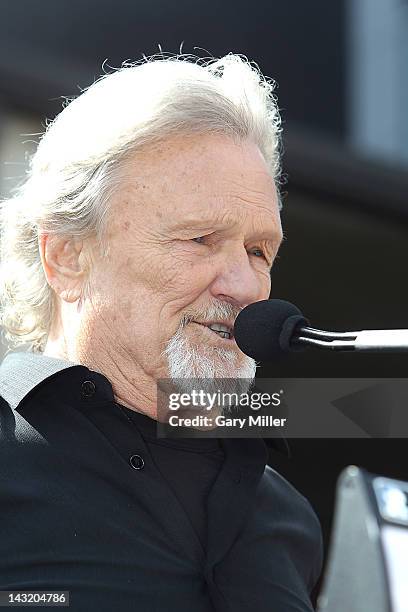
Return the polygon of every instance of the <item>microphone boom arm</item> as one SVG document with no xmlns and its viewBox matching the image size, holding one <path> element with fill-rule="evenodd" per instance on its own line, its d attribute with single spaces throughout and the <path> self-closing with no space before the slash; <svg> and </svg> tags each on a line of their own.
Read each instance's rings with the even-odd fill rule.
<svg viewBox="0 0 408 612">
<path fill-rule="evenodd" d="M 303 344 L 336 351 L 354 351 L 377 352 L 408 352 L 408 329 L 365 330 L 349 332 L 332 332 L 320 330 L 308 327 L 301 327 L 297 332 L 294 339 L 295 344 Z"/>
</svg>

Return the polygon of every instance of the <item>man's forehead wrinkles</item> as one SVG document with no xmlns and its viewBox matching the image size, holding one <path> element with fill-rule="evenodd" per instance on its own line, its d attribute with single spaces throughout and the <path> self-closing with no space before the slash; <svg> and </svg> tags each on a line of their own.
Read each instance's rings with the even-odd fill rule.
<svg viewBox="0 0 408 612">
<path fill-rule="evenodd" d="M 255 192 L 274 185 L 274 180 L 267 170 L 250 168 L 250 170 L 238 172 L 238 171 L 224 175 L 221 173 L 217 175 L 217 181 L 219 185 L 223 187 L 240 191 L 244 190 L 255 191 Z"/>
<path fill-rule="evenodd" d="M 224 192 L 220 191 L 213 191 L 209 192 L 199 186 L 195 186 L 191 188 L 186 187 L 182 188 L 177 192 L 172 193 L 167 201 L 176 202 L 181 200 L 182 204 L 187 204 L 186 214 L 190 211 L 194 212 L 195 205 L 199 209 L 201 214 L 206 211 L 222 214 L 222 211 L 235 210 L 236 208 L 244 210 L 251 205 L 262 206 L 266 211 L 270 211 L 272 214 L 275 207 L 277 208 L 276 194 L 272 193 L 268 194 L 262 191 L 256 191 L 246 192 L 229 190 Z"/>
<path fill-rule="evenodd" d="M 248 216 L 263 214 L 267 217 L 274 218 L 276 213 L 277 205 L 274 201 L 263 199 L 256 200 L 255 198 L 242 195 L 240 196 L 235 196 L 233 201 L 231 202 L 232 208 L 237 215 Z"/>
<path fill-rule="evenodd" d="M 208 212 L 204 215 L 202 211 L 197 213 L 189 215 L 188 213 L 178 220 L 169 217 L 169 225 L 173 230 L 182 229 L 191 229 L 195 228 L 208 229 L 212 229 L 220 227 L 224 220 L 218 215 L 214 214 L 216 213 L 210 214 Z"/>
<path fill-rule="evenodd" d="M 224 188 L 217 189 L 207 196 L 208 198 L 207 203 L 214 206 L 233 207 L 237 205 L 241 209 L 252 205 L 261 206 L 266 210 L 271 211 L 277 207 L 277 192 L 271 185 L 271 189 L 263 189 L 259 186 L 258 188 L 246 186 L 234 185 L 227 181 Z"/>
<path fill-rule="evenodd" d="M 172 231 L 189 231 L 193 230 L 210 232 L 217 231 L 223 232 L 228 230 L 235 231 L 239 231 L 245 228 L 246 233 L 250 234 L 259 239 L 266 240 L 279 246 L 281 241 L 281 232 L 280 225 L 271 211 L 267 209 L 267 216 L 260 214 L 254 216 L 245 211 L 235 215 L 233 211 L 220 211 L 216 214 L 211 214 L 187 215 L 178 220 L 170 219 L 170 227 Z"/>
</svg>

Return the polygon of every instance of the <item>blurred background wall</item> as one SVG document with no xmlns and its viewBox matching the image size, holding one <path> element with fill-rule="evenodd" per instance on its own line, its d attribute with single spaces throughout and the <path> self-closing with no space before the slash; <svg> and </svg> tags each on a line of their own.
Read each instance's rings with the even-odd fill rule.
<svg viewBox="0 0 408 612">
<path fill-rule="evenodd" d="M 5 198 L 23 177 L 27 161 L 48 118 L 53 118 L 61 109 L 63 97 L 75 95 L 101 75 L 103 62 L 115 68 L 125 61 L 158 52 L 158 43 L 164 51 L 178 53 L 181 42 L 185 53 L 220 56 L 230 51 L 246 55 L 278 83 L 277 93 L 284 123 L 284 170 L 286 177 L 283 220 L 286 239 L 272 274 L 273 296 L 288 299 L 299 305 L 316 327 L 342 330 L 375 327 L 408 327 L 407 247 L 408 225 L 408 0 L 260 0 L 250 3 L 245 0 L 167 2 L 163 0 L 42 0 L 39 4 L 26 0 L 1 0 L 0 43 L 0 195 Z M 311 500 L 323 524 L 326 540 L 330 529 L 335 481 L 342 467 L 352 462 L 382 474 L 408 480 L 405 440 L 362 439 L 358 440 L 290 440 L 292 456 L 289 460 L 271 452 L 271 464 L 279 469 Z M 314 351 L 278 363 L 264 364 L 260 376 L 406 376 L 407 357 L 403 355 L 384 356 L 330 355 Z"/>
</svg>

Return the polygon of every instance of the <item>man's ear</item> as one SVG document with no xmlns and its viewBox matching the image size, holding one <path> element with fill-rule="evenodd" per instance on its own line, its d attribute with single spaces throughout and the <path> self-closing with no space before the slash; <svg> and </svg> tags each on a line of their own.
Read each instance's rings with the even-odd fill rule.
<svg viewBox="0 0 408 612">
<path fill-rule="evenodd" d="M 71 236 L 51 236 L 46 233 L 40 233 L 38 240 L 40 255 L 45 275 L 48 283 L 55 292 L 63 300 L 67 302 L 75 302 L 81 297 L 83 287 L 89 271 L 86 265 L 86 260 L 84 256 L 84 241 L 75 238 Z"/>
</svg>

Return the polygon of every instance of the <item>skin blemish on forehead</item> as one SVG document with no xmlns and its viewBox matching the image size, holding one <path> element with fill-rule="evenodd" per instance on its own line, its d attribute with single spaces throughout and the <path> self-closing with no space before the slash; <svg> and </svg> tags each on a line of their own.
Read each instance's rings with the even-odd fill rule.
<svg viewBox="0 0 408 612">
<path fill-rule="evenodd" d="M 123 226 L 124 230 L 127 231 L 130 227 L 131 226 L 131 222 L 129 221 L 125 221 L 125 222 Z"/>
</svg>

